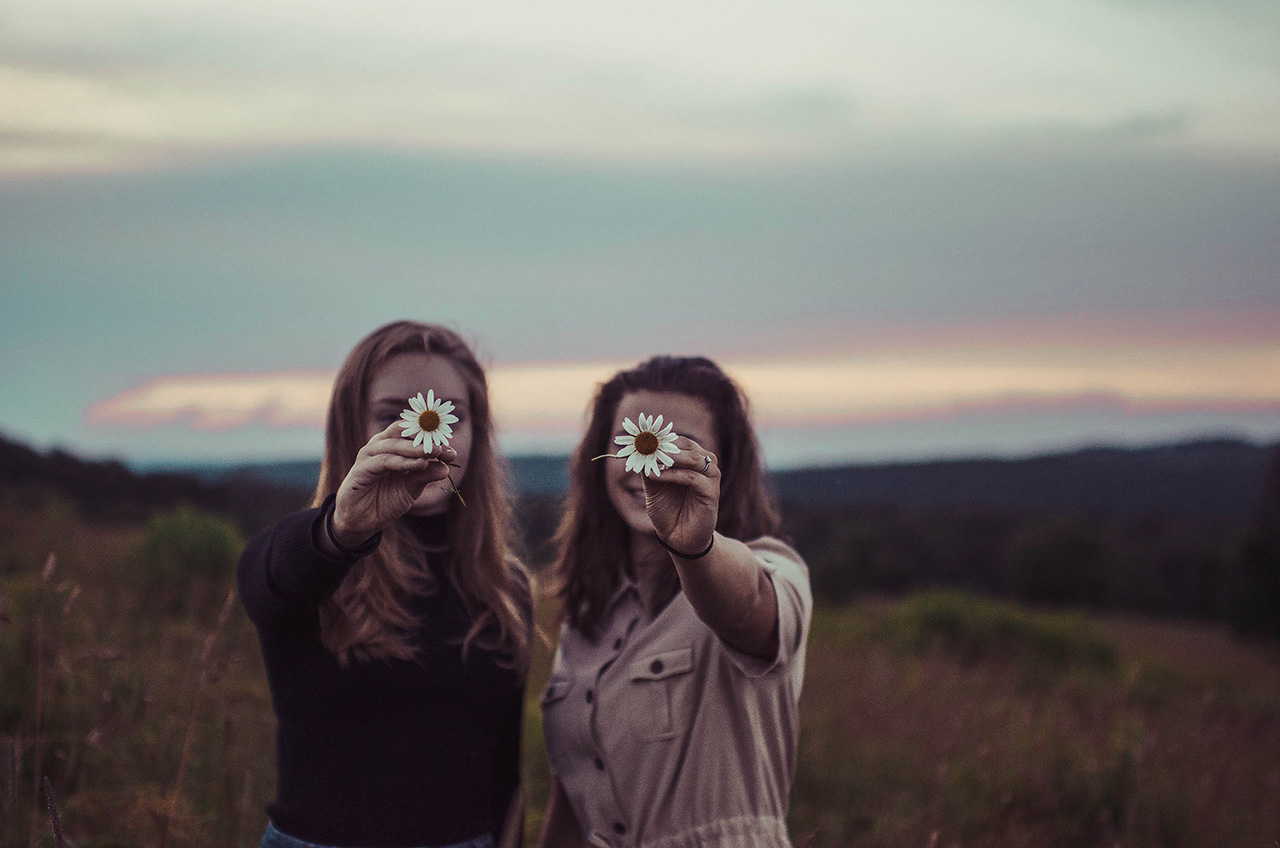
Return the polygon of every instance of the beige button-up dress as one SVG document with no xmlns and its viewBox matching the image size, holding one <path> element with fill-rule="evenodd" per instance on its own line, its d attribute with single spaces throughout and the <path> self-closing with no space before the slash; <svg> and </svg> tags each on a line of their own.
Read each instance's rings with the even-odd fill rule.
<svg viewBox="0 0 1280 848">
<path fill-rule="evenodd" d="M 778 601 L 779 653 L 772 661 L 751 657 L 723 643 L 699 618 L 682 592 L 650 621 L 634 584 L 627 582 L 615 593 L 595 643 L 569 627 L 563 627 L 550 678 L 542 697 L 544 733 L 550 760 L 581 826 L 587 844 L 601 848 L 787 848 L 786 811 L 796 763 L 798 711 L 812 603 L 807 568 L 795 550 L 767 536 L 748 545 L 771 578 Z"/>
</svg>

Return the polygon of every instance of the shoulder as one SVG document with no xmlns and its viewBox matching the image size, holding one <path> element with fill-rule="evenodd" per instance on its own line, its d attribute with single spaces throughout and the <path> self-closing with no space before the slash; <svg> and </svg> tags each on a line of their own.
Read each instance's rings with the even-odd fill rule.
<svg viewBox="0 0 1280 848">
<path fill-rule="evenodd" d="M 809 571 L 802 556 L 788 544 L 774 537 L 765 536 L 747 543 L 748 548 L 752 551 L 763 569 L 770 577 L 778 593 L 779 609 L 783 610 L 789 606 L 801 611 L 806 620 L 812 608 L 813 602 Z"/>
<path fill-rule="evenodd" d="M 763 536 L 759 538 L 745 543 L 764 568 L 772 573 L 781 573 L 786 576 L 799 577 L 808 583 L 808 568 L 802 556 L 792 547 L 778 538 L 770 536 Z"/>
</svg>

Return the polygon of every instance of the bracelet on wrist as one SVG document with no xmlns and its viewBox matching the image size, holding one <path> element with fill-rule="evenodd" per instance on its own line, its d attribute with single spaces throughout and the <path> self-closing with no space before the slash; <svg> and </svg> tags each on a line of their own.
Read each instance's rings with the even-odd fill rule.
<svg viewBox="0 0 1280 848">
<path fill-rule="evenodd" d="M 714 530 L 711 539 L 705 549 L 698 553 L 694 554 L 687 554 L 680 551 L 671 546 L 659 536 L 656 537 L 660 545 L 669 552 L 683 559 L 690 560 L 696 560 L 704 557 L 713 549 L 715 538 Z"/>
<path fill-rule="evenodd" d="M 324 526 L 328 540 L 339 552 L 346 556 L 359 558 L 367 555 L 377 548 L 382 536 L 381 530 L 368 539 L 356 546 L 350 547 L 344 545 L 337 540 L 333 527 L 333 518 L 336 508 L 336 504 L 331 502 L 324 515 Z"/>
</svg>

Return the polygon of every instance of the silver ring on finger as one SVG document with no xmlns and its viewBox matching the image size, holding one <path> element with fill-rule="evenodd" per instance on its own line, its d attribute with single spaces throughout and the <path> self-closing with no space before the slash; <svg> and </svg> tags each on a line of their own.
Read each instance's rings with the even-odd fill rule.
<svg viewBox="0 0 1280 848">
<path fill-rule="evenodd" d="M 699 473 L 706 474 L 710 467 L 712 463 L 712 458 L 708 455 L 704 457 L 704 466 Z"/>
</svg>

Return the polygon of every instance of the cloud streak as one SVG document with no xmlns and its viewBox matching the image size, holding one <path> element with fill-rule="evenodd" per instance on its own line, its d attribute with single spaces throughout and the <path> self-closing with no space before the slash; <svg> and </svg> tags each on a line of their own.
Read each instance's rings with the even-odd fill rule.
<svg viewBox="0 0 1280 848">
<path fill-rule="evenodd" d="M 903 421 L 991 412 L 1107 409 L 1135 415 L 1197 412 L 1230 415 L 1280 410 L 1280 343 L 1237 346 L 1152 348 L 1146 347 L 935 350 L 842 359 L 725 364 L 747 393 L 762 427 L 785 427 Z M 331 388 L 332 372 L 166 376 L 92 405 L 85 416 L 93 427 L 143 428 L 178 425 L 195 430 L 228 430 L 261 423 L 280 428 L 321 426 Z M 501 432 L 525 437 L 543 430 L 567 434 L 576 430 L 596 386 L 620 366 L 615 363 L 549 363 L 494 367 L 490 373 L 492 403 Z"/>
<path fill-rule="evenodd" d="M 175 375 L 156 378 L 142 386 L 93 404 L 86 411 L 86 421 L 92 426 L 119 426 L 146 428 L 177 424 L 184 424 L 194 430 L 231 430 L 261 421 L 275 427 L 313 427 L 322 425 L 333 378 L 333 373 L 295 373 L 196 375 Z"/>
</svg>

